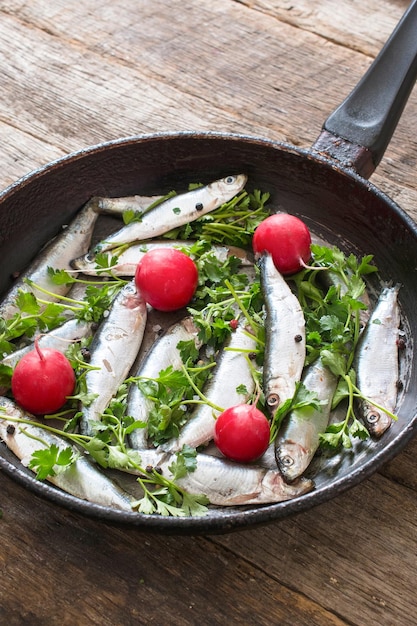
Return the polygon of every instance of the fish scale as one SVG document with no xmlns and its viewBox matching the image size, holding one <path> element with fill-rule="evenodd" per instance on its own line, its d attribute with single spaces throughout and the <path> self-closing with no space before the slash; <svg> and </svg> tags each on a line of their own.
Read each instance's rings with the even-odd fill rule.
<svg viewBox="0 0 417 626">
<path fill-rule="evenodd" d="M 209 402 L 225 409 L 247 401 L 255 389 L 255 383 L 247 356 L 248 352 L 254 351 L 257 345 L 255 336 L 249 333 L 242 323 L 231 335 L 226 347 L 220 354 L 212 377 L 203 389 L 203 393 Z M 178 438 L 162 445 L 164 449 L 172 451 L 181 450 L 184 445 L 195 447 L 208 444 L 214 436 L 215 417 L 219 416 L 219 411 L 204 403 L 198 405 L 181 431 Z M 239 387 L 245 388 L 243 394 Z"/>
<path fill-rule="evenodd" d="M 96 276 L 134 276 L 139 263 L 147 252 L 154 249 L 171 249 L 176 248 L 182 250 L 188 250 L 195 245 L 195 241 L 190 240 L 180 241 L 161 240 L 144 241 L 131 245 L 126 249 L 115 255 L 113 249 L 103 254 L 107 256 L 108 269 L 103 269 L 101 265 L 97 263 L 96 256 L 90 252 L 85 255 L 73 260 L 71 264 L 73 268 L 78 270 L 87 275 Z M 210 250 L 220 262 L 226 261 L 227 257 L 232 255 L 240 259 L 242 265 L 247 266 L 252 264 L 246 251 L 240 248 L 230 246 L 212 245 Z"/>
<path fill-rule="evenodd" d="M 198 330 L 194 325 L 190 316 L 171 327 L 154 343 L 147 356 L 133 376 L 148 379 L 157 378 L 160 372 L 170 366 L 175 370 L 180 369 L 182 362 L 180 351 L 177 347 L 179 342 L 193 340 L 197 343 Z M 126 414 L 143 423 L 148 421 L 149 413 L 153 405 L 152 400 L 148 399 L 136 384 L 132 384 L 128 392 Z M 130 444 L 134 449 L 147 448 L 147 427 L 134 429 L 130 435 Z"/>
<path fill-rule="evenodd" d="M 322 362 L 319 357 L 315 362 L 308 367 L 303 375 L 302 381 L 305 387 L 316 394 L 317 399 L 320 403 L 318 407 L 303 407 L 292 410 L 285 419 L 277 437 L 275 454 L 278 467 L 286 480 L 291 481 L 297 478 L 306 470 L 319 446 L 320 442 L 320 434 L 324 432 L 328 426 L 332 399 L 336 389 L 338 379 Z"/>
</svg>

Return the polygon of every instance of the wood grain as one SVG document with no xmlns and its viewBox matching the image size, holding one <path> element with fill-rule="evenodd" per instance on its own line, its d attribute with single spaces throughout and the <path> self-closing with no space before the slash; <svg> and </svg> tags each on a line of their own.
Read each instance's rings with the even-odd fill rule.
<svg viewBox="0 0 417 626">
<path fill-rule="evenodd" d="M 73 0 L 6 0 L 0 4 L 0 60 L 2 71 L 0 106 L 0 188 L 53 159 L 95 143 L 138 133 L 180 130 L 215 130 L 261 136 L 308 148 L 314 142 L 326 117 L 358 81 L 409 3 L 403 0 L 282 1 L 278 0 L 173 0 L 169 3 L 158 0 L 85 0 L 81 3 Z M 332 501 L 285 521 L 224 536 L 196 537 L 158 536 L 85 518 L 36 497 L 0 472 L 0 572 L 0 621 L 11 626 L 29 625 L 56 626 L 127 626 L 139 624 L 239 624 L 299 626 L 374 626 L 412 626 L 417 623 L 415 600 L 417 485 L 415 467 L 416 439 L 376 475 Z M 371 180 L 417 218 L 417 138 L 417 99 L 414 91 L 386 154 Z"/>
<path fill-rule="evenodd" d="M 309 32 L 329 18 L 329 2 L 312 12 L 299 8 L 295 27 L 281 20 L 288 12 L 288 3 L 273 3 L 263 13 L 255 2 L 248 7 L 239 3 L 217 0 L 208 4 L 193 0 L 185 5 L 177 1 L 160 11 L 157 2 L 102 4 L 97 19 L 96 0 L 81 3 L 56 2 L 50 7 L 44 2 L 6 4 L 0 43 L 0 58 L 6 70 L 3 76 L 4 96 L 0 102 L 0 118 L 13 126 L 13 118 L 19 108 L 19 127 L 31 136 L 69 151 L 115 137 L 147 132 L 190 129 L 248 133 L 307 147 L 315 140 L 326 117 L 355 84 L 370 63 L 370 57 Z M 416 139 L 406 130 L 415 126 L 417 107 L 412 97 L 385 159 L 373 181 L 409 211 L 415 210 L 415 193 L 403 189 L 408 184 L 404 159 L 411 168 L 416 166 Z M 381 21 L 375 29 L 384 40 L 403 7 L 391 2 L 391 16 L 388 24 L 378 4 L 367 3 L 367 13 L 360 22 L 369 25 L 375 13 Z M 196 22 L 199 26 L 195 35 L 183 37 L 184 24 Z M 344 2 L 339 11 L 358 11 L 358 2 Z M 14 147 L 5 145 L 6 154 Z M 273 20 L 268 13 L 276 9 Z M 36 35 L 36 46 L 31 45 Z"/>
</svg>

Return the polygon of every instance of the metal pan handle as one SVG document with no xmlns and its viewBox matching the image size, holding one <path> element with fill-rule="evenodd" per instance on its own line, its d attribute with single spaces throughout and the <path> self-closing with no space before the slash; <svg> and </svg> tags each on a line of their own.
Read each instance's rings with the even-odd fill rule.
<svg viewBox="0 0 417 626">
<path fill-rule="evenodd" d="M 392 34 L 364 76 L 344 101 L 325 121 L 320 135 L 312 147 L 313 150 L 338 161 L 346 167 L 352 168 L 367 179 L 378 165 L 390 141 L 417 77 L 417 0 L 413 0 Z"/>
</svg>

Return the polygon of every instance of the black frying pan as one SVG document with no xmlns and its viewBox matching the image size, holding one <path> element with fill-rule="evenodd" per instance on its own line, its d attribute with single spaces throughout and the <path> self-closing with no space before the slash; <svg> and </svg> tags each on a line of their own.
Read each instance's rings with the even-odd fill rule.
<svg viewBox="0 0 417 626">
<path fill-rule="evenodd" d="M 400 302 L 409 342 L 402 363 L 403 390 L 398 411 L 399 418 L 379 441 L 366 443 L 353 457 L 347 454 L 335 462 L 319 464 L 315 478 L 316 490 L 292 501 L 264 506 L 213 509 L 208 516 L 200 518 L 168 518 L 115 511 L 81 501 L 35 479 L 1 443 L 0 467 L 12 477 L 36 493 L 68 508 L 97 518 L 134 525 L 150 531 L 184 533 L 225 532 L 282 518 L 326 501 L 368 477 L 401 450 L 417 431 L 417 355 L 413 350 L 413 341 L 417 336 L 417 226 L 391 199 L 366 180 L 381 160 L 416 78 L 417 68 L 417 4 L 415 0 L 368 72 L 350 96 L 326 121 L 321 134 L 309 151 L 264 139 L 216 133 L 186 133 L 137 136 L 106 143 L 77 152 L 37 170 L 6 189 L 0 196 L 0 233 L 2 256 L 0 271 L 0 292 L 8 287 L 13 273 L 22 269 L 91 196 L 116 196 L 161 194 L 173 188 L 179 190 L 192 181 L 206 183 L 233 172 L 247 172 L 250 187 L 270 192 L 275 210 L 284 210 L 303 218 L 315 234 L 347 251 L 360 255 L 373 254 L 382 279 L 401 283 Z"/>
</svg>

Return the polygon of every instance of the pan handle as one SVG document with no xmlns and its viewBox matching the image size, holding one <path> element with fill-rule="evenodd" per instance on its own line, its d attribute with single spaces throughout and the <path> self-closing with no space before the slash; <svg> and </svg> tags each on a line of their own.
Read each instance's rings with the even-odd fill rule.
<svg viewBox="0 0 417 626">
<path fill-rule="evenodd" d="M 390 141 L 417 77 L 417 0 L 413 0 L 392 34 L 364 76 L 343 102 L 327 119 L 318 138 L 312 147 L 313 150 L 338 161 L 346 167 L 352 168 L 363 177 L 368 178 L 379 164 Z"/>
</svg>

